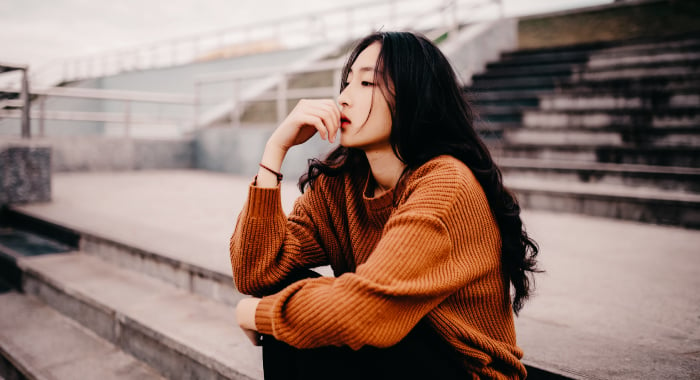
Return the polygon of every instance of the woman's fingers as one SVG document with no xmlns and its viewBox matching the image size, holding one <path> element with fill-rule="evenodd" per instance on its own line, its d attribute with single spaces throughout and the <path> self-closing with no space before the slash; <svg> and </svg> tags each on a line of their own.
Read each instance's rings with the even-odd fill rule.
<svg viewBox="0 0 700 380">
<path fill-rule="evenodd" d="M 328 99 L 301 99 L 292 111 L 277 129 L 271 138 L 276 144 L 284 149 L 303 143 L 313 136 L 317 131 L 323 140 L 334 142 L 340 127 L 340 111 L 335 101 Z"/>
<path fill-rule="evenodd" d="M 329 135 L 329 132 L 321 117 L 314 115 L 303 115 L 301 118 L 301 125 L 306 125 L 314 127 L 320 135 L 322 139 L 327 140 Z M 307 136 L 310 137 L 312 136 Z"/>
<path fill-rule="evenodd" d="M 340 113 L 335 105 L 326 103 L 327 104 L 321 104 L 311 105 L 310 113 L 321 120 L 325 128 L 326 132 L 321 134 L 323 138 L 331 142 L 334 142 L 340 125 Z"/>
</svg>

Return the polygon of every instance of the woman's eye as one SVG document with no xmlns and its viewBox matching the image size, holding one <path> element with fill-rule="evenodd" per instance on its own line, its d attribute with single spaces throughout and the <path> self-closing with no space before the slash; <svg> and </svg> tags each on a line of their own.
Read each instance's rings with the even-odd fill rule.
<svg viewBox="0 0 700 380">
<path fill-rule="evenodd" d="M 361 85 L 365 87 L 372 86 L 374 85 L 374 83 L 366 81 L 363 81 L 362 80 Z"/>
</svg>

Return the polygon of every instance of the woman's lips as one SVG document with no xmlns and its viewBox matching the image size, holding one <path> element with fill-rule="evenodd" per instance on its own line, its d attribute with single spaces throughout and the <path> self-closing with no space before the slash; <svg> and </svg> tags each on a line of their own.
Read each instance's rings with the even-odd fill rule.
<svg viewBox="0 0 700 380">
<path fill-rule="evenodd" d="M 343 116 L 342 116 L 340 121 L 341 123 L 341 128 L 343 128 L 350 124 L 350 120 L 347 117 Z"/>
</svg>

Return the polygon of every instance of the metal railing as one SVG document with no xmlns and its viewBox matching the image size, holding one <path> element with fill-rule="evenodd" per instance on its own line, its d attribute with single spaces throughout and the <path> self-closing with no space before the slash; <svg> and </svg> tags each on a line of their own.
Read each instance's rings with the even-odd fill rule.
<svg viewBox="0 0 700 380">
<path fill-rule="evenodd" d="M 334 97 L 339 93 L 341 72 L 344 61 L 344 56 L 339 59 L 335 59 L 315 62 L 300 68 L 273 68 L 238 70 L 233 72 L 209 74 L 199 76 L 195 83 L 195 120 L 199 120 L 200 112 L 200 101 L 202 93 L 202 88 L 208 84 L 219 84 L 225 82 L 232 82 L 230 115 L 231 123 L 235 126 L 240 126 L 245 105 L 250 102 L 275 101 L 277 122 L 281 122 L 288 113 L 287 100 L 299 98 L 313 98 Z M 334 84 L 329 87 L 289 88 L 289 81 L 298 74 L 322 72 L 323 71 L 333 71 Z M 243 95 L 241 89 L 243 81 L 247 81 L 254 78 L 265 78 L 274 80 L 274 85 L 266 91 L 247 97 Z"/>
<path fill-rule="evenodd" d="M 338 95 L 340 89 L 341 71 L 345 57 L 317 62 L 302 67 L 292 68 L 288 67 L 238 70 L 231 72 L 208 74 L 198 76 L 195 82 L 195 114 L 196 126 L 200 126 L 201 102 L 204 87 L 211 84 L 219 84 L 231 81 L 229 117 L 233 126 L 240 126 L 243 113 L 247 104 L 266 101 L 275 101 L 277 123 L 282 122 L 288 111 L 288 100 L 293 99 L 327 97 L 334 97 Z M 498 5 L 498 18 L 503 18 L 502 0 L 469 1 L 452 0 L 444 1 L 431 10 L 442 19 L 429 25 L 432 29 L 426 36 L 435 40 L 448 33 L 456 31 L 461 23 L 471 21 L 470 17 L 460 17 L 459 9 L 476 13 L 481 9 L 493 5 Z M 289 89 L 290 80 L 300 74 L 323 72 L 321 71 L 334 71 L 333 78 L 333 85 L 329 87 L 295 88 Z M 254 78 L 267 78 L 270 85 L 266 91 L 250 94 L 243 94 L 243 83 Z M 420 24 L 411 18 L 410 29 L 417 29 Z M 429 15 L 423 14 L 423 19 Z"/>
<path fill-rule="evenodd" d="M 42 89 L 32 89 L 27 91 L 27 97 L 38 96 L 38 109 L 30 109 L 29 102 L 9 102 L 8 105 L 22 107 L 22 110 L 16 110 L 0 109 L 0 118 L 8 118 L 12 119 L 23 118 L 26 112 L 31 119 L 38 121 L 40 138 L 45 135 L 45 120 L 86 121 L 124 124 L 124 137 L 131 137 L 131 126 L 135 124 L 160 125 L 174 125 L 178 124 L 195 125 L 192 119 L 168 117 L 170 118 L 157 117 L 150 115 L 134 114 L 132 110 L 132 103 L 148 103 L 181 105 L 192 107 L 197 103 L 192 95 L 181 94 L 112 90 L 77 88 L 54 87 Z M 62 111 L 45 109 L 48 97 L 80 98 L 85 99 L 119 101 L 123 103 L 123 112 Z M 31 138 L 31 130 L 22 126 L 22 137 Z M 0 91 L 11 93 L 17 93 L 17 89 L 7 88 Z"/>
<path fill-rule="evenodd" d="M 485 4 L 498 6 L 502 16 L 502 0 L 442 0 L 436 1 L 414 0 L 384 0 L 350 5 L 296 16 L 237 26 L 196 35 L 171 39 L 100 54 L 49 62 L 33 69 L 32 82 L 44 85 L 54 85 L 62 82 L 116 74 L 121 72 L 166 67 L 215 58 L 223 58 L 241 51 L 260 49 L 285 49 L 318 43 L 349 40 L 381 28 L 393 29 L 410 27 L 414 29 L 433 28 L 437 25 L 455 25 L 459 22 L 460 12 L 470 10 Z"/>
<path fill-rule="evenodd" d="M 29 89 L 28 66 L 24 65 L 11 64 L 7 63 L 0 63 L 0 72 L 4 72 L 21 71 L 20 83 L 20 88 L 16 91 L 11 91 L 18 94 L 19 94 L 19 100 L 5 100 L 1 103 L 8 105 L 22 108 L 17 117 L 21 120 L 21 135 L 28 138 L 30 134 L 30 124 L 31 120 L 29 110 L 30 98 Z M 0 104 L 0 109 L 5 107 L 5 105 Z"/>
<path fill-rule="evenodd" d="M 239 70 L 234 72 L 200 75 L 195 81 L 194 95 L 78 88 L 54 87 L 27 91 L 23 102 L 6 101 L 6 105 L 20 107 L 26 111 L 0 109 L 0 118 L 27 118 L 26 128 L 22 127 L 22 135 L 30 138 L 29 117 L 39 121 L 39 136 L 45 135 L 45 120 L 89 121 L 124 124 L 124 136 L 130 136 L 131 124 L 169 124 L 180 123 L 190 129 L 201 127 L 202 99 L 203 87 L 209 84 L 232 82 L 229 116 L 233 125 L 240 125 L 245 105 L 250 102 L 275 101 L 277 122 L 281 121 L 287 114 L 288 100 L 309 97 L 334 97 L 339 93 L 342 63 L 344 58 L 316 62 L 302 67 L 289 67 Z M 501 0 L 444 0 L 425 14 L 424 6 L 419 13 L 404 7 L 400 13 L 397 8 L 397 4 L 406 5 L 414 0 L 392 0 L 387 2 L 362 4 L 308 15 L 310 19 L 337 12 L 346 12 L 345 27 L 335 24 L 336 30 L 346 30 L 345 41 L 358 29 L 351 15 L 361 9 L 371 13 L 377 5 L 390 6 L 389 20 L 402 24 L 401 30 L 410 27 L 415 30 L 423 26 L 434 31 L 428 36 L 434 39 L 457 28 L 481 9 L 493 5 L 499 6 L 499 17 L 503 16 Z M 122 112 L 53 111 L 45 108 L 47 97 L 62 97 L 121 101 L 125 104 Z M 194 117 L 188 120 L 184 118 L 166 118 L 133 114 L 131 105 L 136 102 L 185 105 L 193 108 Z M 301 74 L 333 70 L 333 86 L 308 88 L 289 88 L 290 80 Z M 270 85 L 263 91 L 253 94 L 243 94 L 241 82 L 264 77 Z M 278 34 L 284 22 L 272 21 L 267 23 L 254 24 L 256 29 L 276 25 Z M 29 110 L 29 101 L 32 95 L 38 95 L 38 109 Z M 21 93 L 22 89 L 8 88 L 0 91 Z M 460 10 L 471 12 L 470 17 L 459 16 Z M 377 27 L 370 22 L 370 30 L 362 30 L 363 35 Z M 328 39 L 331 33 L 320 33 Z M 234 28 L 249 30 L 250 26 Z"/>
</svg>

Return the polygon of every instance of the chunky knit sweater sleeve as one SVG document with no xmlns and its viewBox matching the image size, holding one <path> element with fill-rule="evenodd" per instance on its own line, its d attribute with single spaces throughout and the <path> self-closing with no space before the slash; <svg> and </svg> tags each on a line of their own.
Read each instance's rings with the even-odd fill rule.
<svg viewBox="0 0 700 380">
<path fill-rule="evenodd" d="M 305 199 L 315 195 L 308 192 L 298 199 L 290 216 L 286 217 L 282 208 L 279 188 L 261 188 L 250 185 L 248 199 L 239 216 L 236 227 L 230 241 L 230 256 L 235 285 L 242 293 L 257 296 L 269 294 L 271 289 L 275 289 L 278 284 L 283 283 L 290 273 L 301 268 L 312 268 L 328 264 L 326 251 L 328 245 L 336 245 L 331 241 L 322 239 L 319 235 L 319 229 L 324 227 L 314 219 L 324 217 L 323 210 L 316 209 L 312 216 L 306 206 L 311 202 Z"/>
<path fill-rule="evenodd" d="M 263 297 L 256 310 L 256 326 L 261 333 L 269 334 L 296 347 L 305 348 L 334 345 L 346 345 L 355 349 L 365 346 L 387 347 L 396 344 L 425 316 L 448 298 L 486 277 L 493 277 L 496 284 L 495 292 L 500 292 L 500 240 L 482 190 L 477 181 L 466 167 L 449 159 L 422 166 L 409 179 L 397 207 L 386 222 L 380 240 L 367 260 L 351 273 L 346 273 L 336 278 L 318 278 L 299 281 L 273 295 Z M 248 206 L 248 213 L 274 219 L 275 236 L 285 236 L 286 223 L 282 214 L 269 212 L 276 200 L 255 199 Z M 255 240 L 270 240 L 267 236 L 258 235 L 249 237 Z M 499 308 L 509 310 L 509 305 L 499 301 Z M 315 210 L 309 210 L 312 219 Z"/>
</svg>

